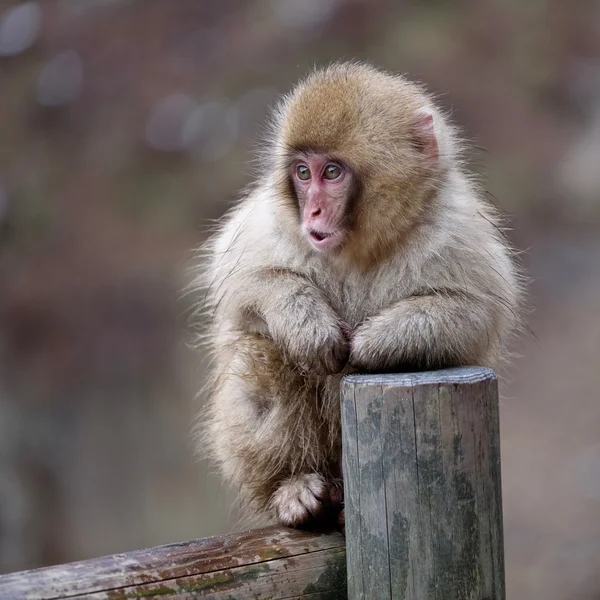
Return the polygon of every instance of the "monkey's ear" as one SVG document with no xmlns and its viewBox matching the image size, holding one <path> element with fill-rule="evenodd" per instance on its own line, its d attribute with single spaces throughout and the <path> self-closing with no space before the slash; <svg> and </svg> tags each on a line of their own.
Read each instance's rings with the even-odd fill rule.
<svg viewBox="0 0 600 600">
<path fill-rule="evenodd" d="M 414 120 L 414 145 L 422 155 L 428 165 L 432 166 L 437 163 L 439 156 L 439 149 L 437 139 L 435 134 L 433 113 L 428 108 L 421 108 L 416 112 Z"/>
</svg>

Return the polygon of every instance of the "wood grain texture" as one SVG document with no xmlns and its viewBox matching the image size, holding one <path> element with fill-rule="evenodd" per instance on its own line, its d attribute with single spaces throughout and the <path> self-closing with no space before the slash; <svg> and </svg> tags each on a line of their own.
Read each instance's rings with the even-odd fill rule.
<svg viewBox="0 0 600 600">
<path fill-rule="evenodd" d="M 505 600 L 504 577 L 497 380 L 493 370 L 469 367 L 419 373 L 387 375 L 348 375 L 342 382 L 343 450 L 348 573 L 348 597 L 385 600 Z"/>
<path fill-rule="evenodd" d="M 306 598 L 322 600 L 335 600 L 347 597 L 344 539 L 339 533 L 321 534 L 274 527 L 174 544 L 75 563 L 0 576 L 0 600 L 52 600 L 68 598 L 91 599 L 169 598 L 243 599 L 250 598 L 271 599 Z"/>
</svg>

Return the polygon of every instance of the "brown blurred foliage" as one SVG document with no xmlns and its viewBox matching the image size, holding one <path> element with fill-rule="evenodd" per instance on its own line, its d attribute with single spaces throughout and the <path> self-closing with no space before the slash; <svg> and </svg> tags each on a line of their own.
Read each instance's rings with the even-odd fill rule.
<svg viewBox="0 0 600 600">
<path fill-rule="evenodd" d="M 438 0 L 221 0 L 0 0 L 0 572 L 62 562 L 241 527 L 220 484 L 194 458 L 190 431 L 202 375 L 199 357 L 187 351 L 185 318 L 191 301 L 180 297 L 191 252 L 204 238 L 211 219 L 218 217 L 250 178 L 252 154 L 270 104 L 313 65 L 344 58 L 364 59 L 425 81 L 474 143 L 473 168 L 485 177 L 491 201 L 512 215 L 513 238 L 533 279 L 531 326 L 538 339 L 525 338 L 509 381 L 503 384 L 502 429 L 508 596 L 514 600 L 600 598 L 600 373 L 596 365 L 600 340 L 600 3 L 592 0 L 461 0 L 449 4 Z"/>
</svg>

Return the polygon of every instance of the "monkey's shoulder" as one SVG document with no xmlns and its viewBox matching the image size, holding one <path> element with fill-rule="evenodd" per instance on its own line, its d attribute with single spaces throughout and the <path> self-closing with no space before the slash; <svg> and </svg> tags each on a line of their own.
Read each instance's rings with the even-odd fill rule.
<svg viewBox="0 0 600 600">
<path fill-rule="evenodd" d="M 211 239 L 211 249 L 214 254 L 221 256 L 248 248 L 257 250 L 263 247 L 268 247 L 273 238 L 273 234 L 277 229 L 275 214 L 272 205 L 265 200 L 264 193 L 256 191 L 245 197 L 225 213 Z"/>
</svg>

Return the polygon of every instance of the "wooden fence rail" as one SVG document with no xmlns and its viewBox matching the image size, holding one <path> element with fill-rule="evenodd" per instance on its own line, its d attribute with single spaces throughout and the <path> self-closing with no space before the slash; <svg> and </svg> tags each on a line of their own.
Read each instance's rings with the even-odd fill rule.
<svg viewBox="0 0 600 600">
<path fill-rule="evenodd" d="M 338 533 L 313 533 L 275 527 L 197 540 L 69 564 L 0 576 L 0 600 L 18 600 L 178 598 L 226 600 L 308 598 L 312 600 L 362 599 L 369 600 L 505 600 L 497 384 L 493 371 L 471 367 L 398 375 L 349 375 L 343 379 L 341 394 L 346 514 L 346 540 Z"/>
<path fill-rule="evenodd" d="M 67 598 L 120 600 L 144 598 L 177 599 L 202 597 L 211 599 L 254 598 L 346 598 L 346 573 L 344 540 L 341 534 L 315 534 L 280 528 L 269 528 L 241 533 L 213 537 L 58 566 L 0 576 L 0 599 L 54 600 Z"/>
</svg>

